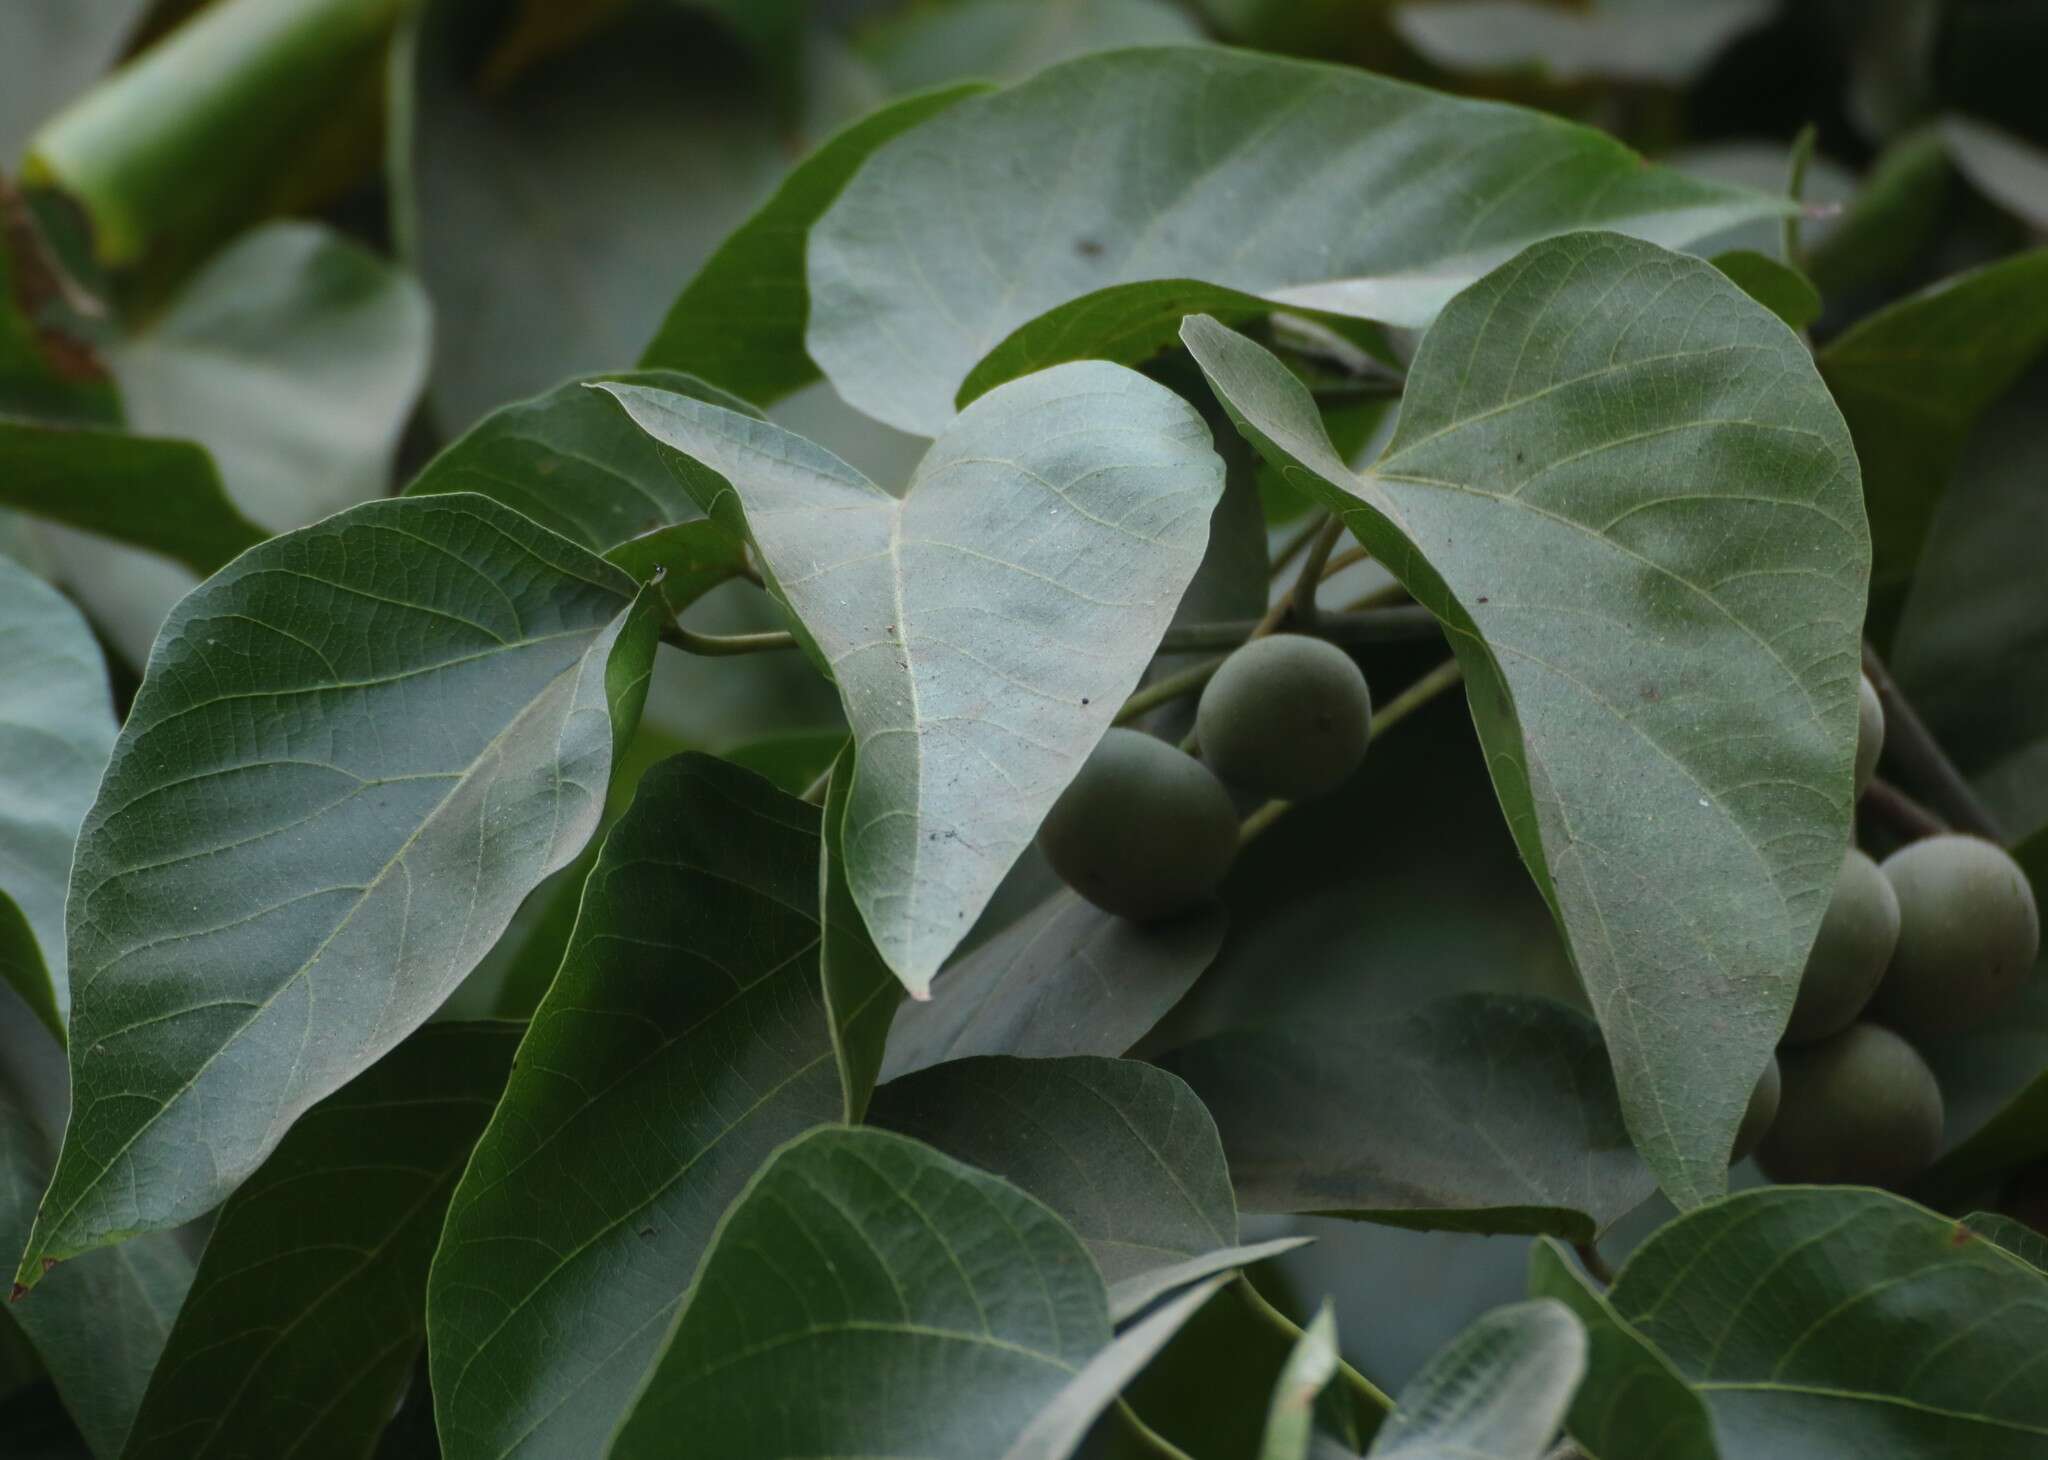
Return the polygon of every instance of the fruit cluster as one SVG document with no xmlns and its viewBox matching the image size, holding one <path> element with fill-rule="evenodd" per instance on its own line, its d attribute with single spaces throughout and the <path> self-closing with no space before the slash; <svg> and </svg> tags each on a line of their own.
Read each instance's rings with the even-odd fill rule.
<svg viewBox="0 0 2048 1460">
<path fill-rule="evenodd" d="M 1358 770 L 1371 736 L 1371 704 L 1367 683 L 1351 657 L 1327 641 L 1287 633 L 1254 638 L 1228 656 L 1202 691 L 1194 728 L 1200 759 L 1142 731 L 1111 728 L 1042 824 L 1038 843 L 1061 879 L 1099 908 L 1143 922 L 1174 916 L 1213 896 L 1236 855 L 1241 837 L 1236 806 L 1226 785 L 1290 802 L 1329 793 Z"/>
<path fill-rule="evenodd" d="M 1999 847 L 1973 837 L 1943 833 L 1911 843 L 1878 864 L 1858 850 L 1848 851 L 1805 969 L 1777 1057 L 1758 1086 L 1737 1143 L 1737 1157 L 1753 1147 L 1764 1172 L 1779 1182 L 1850 1183 L 1900 1187 L 1930 1165 L 1941 1148 L 1944 1100 L 1934 1075 L 1912 1041 L 1948 1036 L 1980 1025 L 2016 994 L 2038 956 L 2040 931 L 2037 904 L 2021 867 Z M 1881 709 L 1866 679 L 1856 773 L 1858 794 L 1870 779 L 1884 735 Z"/>
</svg>

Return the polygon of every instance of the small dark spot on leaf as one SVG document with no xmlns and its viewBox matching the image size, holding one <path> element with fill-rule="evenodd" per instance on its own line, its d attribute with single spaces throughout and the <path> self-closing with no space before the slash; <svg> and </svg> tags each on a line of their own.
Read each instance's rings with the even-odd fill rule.
<svg viewBox="0 0 2048 1460">
<path fill-rule="evenodd" d="M 53 1258 L 45 1257 L 41 1259 L 42 1270 L 46 1274 L 54 1269 L 58 1264 L 58 1260 Z"/>
<path fill-rule="evenodd" d="M 1963 1224 L 1959 1222 L 1954 1225 L 1951 1237 L 1951 1246 L 1959 1248 L 1965 1246 L 1975 1238 L 1976 1234 Z"/>
<path fill-rule="evenodd" d="M 642 1238 L 653 1238 L 656 1234 L 656 1228 L 650 1226 L 640 1230 L 638 1235 Z"/>
<path fill-rule="evenodd" d="M 30 1291 L 27 1287 L 17 1282 L 13 1284 L 9 1300 L 10 1304 L 19 1302 Z"/>
<path fill-rule="evenodd" d="M 1476 598 L 1475 602 L 1479 604 L 1485 604 L 1489 602 L 1490 598 L 1484 595 L 1481 595 Z"/>
<path fill-rule="evenodd" d="M 1086 706 L 1090 704 L 1090 699 L 1087 697 L 1083 697 L 1080 702 L 1082 706 Z"/>
<path fill-rule="evenodd" d="M 1646 702 L 1655 703 L 1661 701 L 1661 691 L 1658 686 L 1651 684 L 1642 686 L 1640 693 L 1642 699 Z"/>
<path fill-rule="evenodd" d="M 1101 255 L 1103 251 L 1102 243 L 1094 239 L 1085 237 L 1078 240 L 1075 245 L 1076 251 L 1080 256 L 1093 258 Z"/>
</svg>

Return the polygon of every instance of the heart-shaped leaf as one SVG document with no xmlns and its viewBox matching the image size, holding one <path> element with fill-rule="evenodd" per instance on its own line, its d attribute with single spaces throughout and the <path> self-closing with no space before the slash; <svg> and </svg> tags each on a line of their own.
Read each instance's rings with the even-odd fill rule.
<svg viewBox="0 0 2048 1460">
<path fill-rule="evenodd" d="M 1868 546 L 1850 437 L 1798 337 L 1710 265 L 1614 234 L 1578 234 L 1537 244 L 1458 297 L 1427 335 L 1412 367 L 1397 430 L 1376 466 L 1356 475 L 1331 450 L 1306 389 L 1269 353 L 1209 320 L 1190 319 L 1183 335 L 1242 431 L 1295 482 L 1327 504 L 1446 626 L 1465 670 L 1469 698 L 1509 827 L 1560 922 L 1607 1039 L 1630 1131 L 1667 1193 L 1686 1206 L 1723 1192 L 1734 1133 L 1784 1022 L 1847 841 Z"/>
<path fill-rule="evenodd" d="M 1052 1212 L 1016 1188 L 900 1136 L 868 1129 L 826 1128 L 784 1146 L 732 1204 L 687 1294 L 660 1357 L 608 1453 L 617 1460 L 672 1456 L 679 1436 L 704 1453 L 764 1459 L 838 1453 L 868 1457 L 999 1456 L 1112 1338 L 1102 1283 L 1081 1244 Z"/>
<path fill-rule="evenodd" d="M 1568 229 L 1599 225 L 1673 244 L 1786 208 L 1781 200 L 1651 167 L 1608 136 L 1533 112 L 1442 96 L 1365 72 L 1192 46 L 1112 52 L 1053 66 L 1015 87 L 961 102 L 877 150 L 811 231 L 809 351 L 849 404 L 902 429 L 932 436 L 947 428 L 962 381 L 1011 331 L 1067 301 L 1116 285 L 1188 279 L 1293 304 L 1407 325 L 1424 324 L 1457 289 L 1531 241 Z M 1096 318 L 1113 332 L 1118 311 L 1102 309 Z"/>
<path fill-rule="evenodd" d="M 1598 1028 L 1582 1014 L 1546 1000 L 1474 993 L 1441 1000 L 1396 1020 L 1255 1028 L 1223 1033 L 1176 1050 L 1167 1063 L 1187 1080 L 1217 1120 L 1240 1201 L 1249 1210 L 1340 1215 L 1423 1229 L 1555 1233 L 1586 1241 L 1651 1195 L 1653 1178 L 1629 1142 Z"/>
<path fill-rule="evenodd" d="M 726 1207 L 775 1146 L 843 1110 L 819 985 L 819 812 L 745 770 L 708 757 L 686 754 L 647 771 L 633 805 L 609 833 L 585 888 L 575 932 L 553 984 L 535 1012 L 506 1093 L 455 1194 L 429 1284 L 430 1343 L 440 1435 L 451 1460 L 515 1455 L 580 1460 L 599 1453 L 631 1398 Z"/>
<path fill-rule="evenodd" d="M 913 1136 L 963 1161 L 1006 1178 L 1059 1213 L 1086 1246 L 1110 1284 L 1238 1242 L 1237 1208 L 1214 1123 L 1193 1093 L 1176 1075 L 1137 1061 L 1083 1057 L 1033 1060 L 989 1057 L 950 1061 L 885 1085 L 876 1092 L 870 1116 L 873 1123 Z"/>
<path fill-rule="evenodd" d="M 217 1460 L 257 1454 L 365 1454 L 405 1391 L 424 1337 L 426 1276 L 451 1193 L 502 1087 L 520 1034 L 519 1025 L 444 1023 L 430 1024 L 301 1119 L 263 1166 L 222 1208 L 133 1427 L 125 1460 Z"/>
<path fill-rule="evenodd" d="M 30 1296 L 17 1291 L 15 1303 L 0 1309 L 0 1323 L 16 1326 L 53 1382 L 67 1410 L 98 1460 L 114 1460 L 118 1456 L 192 1277 L 193 1263 L 174 1235 L 150 1233 L 115 1250 L 90 1253 L 60 1267 Z M 54 1141 L 37 1118 L 32 1102 L 0 1071 L 0 1242 L 16 1245 L 25 1242 L 53 1164 Z"/>
<path fill-rule="evenodd" d="M 1443 1348 L 1402 1391 L 1367 1455 L 1385 1460 L 1538 1460 L 1547 1452 L 1586 1367 L 1587 1343 L 1584 1329 L 1568 1308 L 1553 1300 L 1539 1299 L 1498 1309 L 1480 1318 Z"/>
<path fill-rule="evenodd" d="M 71 1125 L 18 1280 L 33 1286 L 45 1262 L 188 1219 L 218 1203 L 261 1163 L 296 1118 L 416 1028 L 485 954 L 531 887 L 572 858 L 597 826 L 616 750 L 636 721 L 656 638 L 655 606 L 622 573 L 504 508 L 473 495 L 372 502 L 260 545 L 186 597 L 166 624 L 79 839 L 66 910 L 74 984 Z"/>
<path fill-rule="evenodd" d="M 1060 1056 L 1085 1055 L 1119 1056 L 1127 1052 L 1175 1006 L 1215 958 L 1224 941 L 1228 917 L 1215 903 L 1163 924 L 1138 924 L 1099 909 L 1070 891 L 1061 890 L 949 967 L 934 986 L 932 1000 L 902 1007 L 890 1030 L 883 1077 L 893 1079 L 941 1062 L 976 1055 Z"/>
<path fill-rule="evenodd" d="M 823 450 L 777 427 L 707 404 L 638 387 L 606 386 L 653 437 L 730 484 L 703 504 L 715 521 L 742 521 L 775 587 L 837 680 L 857 749 L 845 829 L 846 878 L 877 946 L 913 996 L 925 997 L 934 972 L 961 939 L 1137 682 L 1201 558 L 1224 473 L 1202 418 L 1175 394 L 1122 367 L 1083 361 L 1012 382 L 975 402 L 930 449 L 900 499 Z"/>
<path fill-rule="evenodd" d="M 1774 1187 L 1748 1191 L 1688 1214 L 1656 1232 L 1627 1262 L 1607 1296 L 1608 1306 L 1705 1401 L 1725 1460 L 1783 1453 L 1818 1460 L 1946 1454 L 2012 1460 L 2039 1455 L 2048 1432 L 2048 1388 L 2038 1382 L 2042 1354 L 2048 1351 L 2048 1276 L 1965 1226 L 1882 1192 L 1852 1188 Z M 1655 1405 L 1661 1386 L 1624 1385 L 1634 1367 L 1607 1367 L 1597 1346 L 1588 1396 Z"/>
<path fill-rule="evenodd" d="M 10 560 L 0 556 L 0 733 L 0 973 L 62 1044 L 70 999 L 65 970 L 64 899 L 76 838 L 114 744 L 116 725 L 104 661 L 87 624 L 69 600 Z"/>
<path fill-rule="evenodd" d="M 1711 1416 L 1704 1401 L 1654 1348 L 1613 1310 L 1605 1296 L 1575 1265 L 1565 1249 L 1553 1239 L 1544 1237 L 1531 1246 L 1530 1295 L 1560 1301 L 1578 1317 L 1587 1334 L 1587 1373 L 1572 1402 L 1567 1427 L 1593 1454 L 1638 1457 L 1642 1460 L 1719 1460 Z"/>
<path fill-rule="evenodd" d="M 879 108 L 823 143 L 785 178 L 771 198 L 717 248 L 677 298 L 641 358 L 641 366 L 691 372 L 717 382 L 748 400 L 766 405 L 817 379 L 820 372 L 806 352 L 804 334 L 810 311 L 804 268 L 806 242 L 811 228 L 866 159 L 881 145 L 962 99 L 989 89 L 983 83 L 968 83 L 938 89 Z"/>
</svg>

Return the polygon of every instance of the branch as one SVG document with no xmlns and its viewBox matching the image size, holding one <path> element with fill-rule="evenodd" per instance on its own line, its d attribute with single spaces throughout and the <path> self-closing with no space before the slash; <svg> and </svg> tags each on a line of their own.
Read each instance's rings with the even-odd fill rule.
<svg viewBox="0 0 2048 1460">
<path fill-rule="evenodd" d="M 1863 807 L 1875 817 L 1884 821 L 1908 840 L 1916 840 L 1949 832 L 1950 825 L 1926 807 L 1893 784 L 1882 779 L 1873 779 L 1866 788 L 1862 801 Z"/>
<path fill-rule="evenodd" d="M 2000 828 L 1900 690 L 1891 673 L 1868 640 L 1863 647 L 1863 671 L 1875 688 L 1885 715 L 1884 757 L 1894 761 L 1912 787 L 1921 793 L 1935 812 L 1953 826 L 2001 845 L 2006 841 Z"/>
<path fill-rule="evenodd" d="M 1440 636 L 1439 621 L 1426 609 L 1411 604 L 1392 607 L 1322 615 L 1313 632 L 1318 636 L 1344 646 L 1426 640 Z M 1236 648 L 1248 640 L 1267 620 L 1261 619 L 1186 625 L 1168 629 L 1159 647 L 1158 653 L 1212 652 Z M 1275 626 L 1284 621 L 1284 615 L 1274 619 Z"/>
</svg>

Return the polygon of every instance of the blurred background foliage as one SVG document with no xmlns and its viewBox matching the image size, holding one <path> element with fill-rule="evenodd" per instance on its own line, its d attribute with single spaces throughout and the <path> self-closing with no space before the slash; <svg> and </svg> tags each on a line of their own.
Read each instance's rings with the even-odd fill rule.
<svg viewBox="0 0 2048 1460">
<path fill-rule="evenodd" d="M 1802 260 L 1824 304 L 1809 333 L 1823 350 L 1862 319 L 1953 274 L 2021 254 L 2048 234 L 2048 0 L 790 0 L 416 0 L 341 6 L 236 97 L 169 73 L 156 97 L 171 117 L 148 147 L 105 144 L 137 116 L 95 114 L 88 89 L 114 66 L 150 67 L 184 27 L 250 25 L 238 0 L 8 0 L 0 13 L 0 159 L 9 246 L 0 255 L 16 314 L 0 335 L 0 418 L 124 430 L 161 472 L 194 472 L 232 530 L 282 531 L 398 485 L 489 410 L 579 375 L 634 366 L 684 283 L 813 146 L 889 99 L 967 78 L 1006 80 L 1088 51 L 1142 43 L 1235 44 L 1369 68 L 1463 95 L 1517 102 L 1589 123 L 1687 171 L 1784 188 L 1796 137 L 1812 128 Z M 1228 891 L 1234 930 L 1220 960 L 1155 1043 L 1249 1021 L 1328 1023 L 1468 988 L 1521 988 L 1577 997 L 1561 946 L 1503 828 L 1461 707 L 1444 704 L 1334 800 L 1290 818 L 1241 862 Z M 2017 838 L 2048 822 L 2048 622 L 2038 581 L 2048 548 L 2048 374 L 2037 369 L 1943 455 L 1863 463 L 1867 472 L 1952 473 L 1916 570 L 1881 583 L 1872 614 L 1908 690 Z M 1478 1311 L 1522 1294 L 1527 1241 L 1308 1220 L 1323 1241 L 1261 1271 L 1282 1306 L 1334 1292 L 1350 1357 L 1391 1388 Z M 730 752 L 799 787 L 837 750 L 835 698 L 795 656 L 695 661 L 665 649 L 633 767 L 685 746 Z M 124 703 L 164 611 L 195 580 L 195 565 L 6 516 L 0 547 L 67 588 L 103 637 Z M 566 933 L 582 863 L 542 890 L 452 1011 L 471 1014 L 531 1007 Z M 857 415 L 815 381 L 770 412 L 885 482 L 902 479 L 924 443 Z M 2048 1063 L 2048 1021 L 1995 1030 L 1997 1058 L 1953 1051 L 1947 1066 L 1984 1085 L 1959 1104 L 1983 1117 Z M 124 169 L 134 213 L 81 217 L 50 184 L 96 167 Z M 1207 617 L 1263 608 L 1266 574 L 1218 561 L 1198 589 Z M 759 599 L 725 589 L 691 611 L 710 630 L 764 626 Z M 1385 403 L 1365 403 L 1331 424 L 1367 458 L 1387 427 Z M 1367 656 L 1375 684 L 1402 682 L 1431 656 L 1392 645 Z M 1267 479 L 1262 504 L 1276 545 L 1300 506 Z M 1050 885 L 1029 858 L 998 907 L 1014 912 Z M 2023 337 L 1999 388 L 2039 349 L 2048 321 L 2007 321 Z M 1775 227 L 1700 244 L 1779 254 Z M 1610 1258 L 1663 1216 L 1655 1201 L 1613 1237 Z M 1941 358 L 1929 355 L 1927 409 L 1945 411 Z M 2037 290 L 2006 307 L 2044 316 Z M 1249 484 L 1231 508 L 1255 523 Z"/>
</svg>

